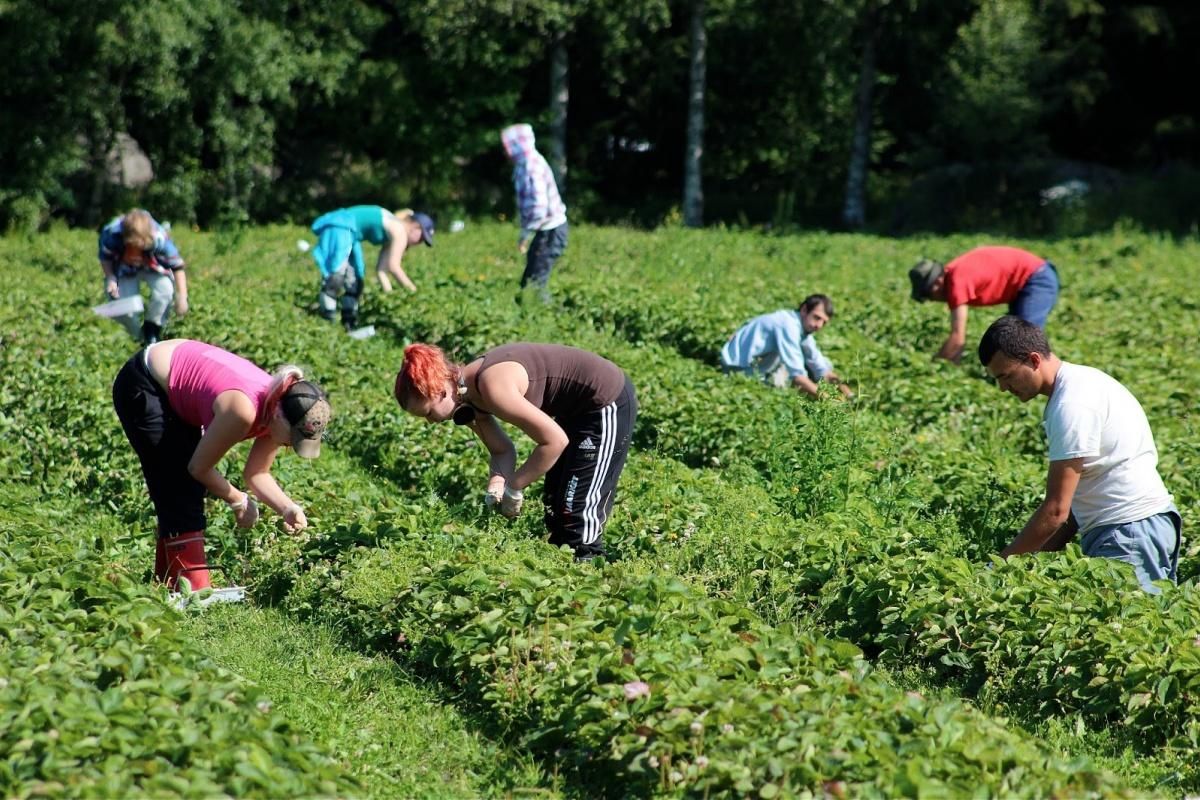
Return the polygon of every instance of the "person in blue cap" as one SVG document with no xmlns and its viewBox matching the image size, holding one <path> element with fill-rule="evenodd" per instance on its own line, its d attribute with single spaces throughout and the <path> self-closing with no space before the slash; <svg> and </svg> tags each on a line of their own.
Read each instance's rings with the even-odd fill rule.
<svg viewBox="0 0 1200 800">
<path fill-rule="evenodd" d="M 376 275 L 385 293 L 392 291 L 391 276 L 412 293 L 417 289 L 400 264 L 408 246 L 422 243 L 433 246 L 434 222 L 427 214 L 406 210 L 393 213 L 379 206 L 359 205 L 328 212 L 317 219 L 311 228 L 319 239 L 312 253 L 321 275 L 321 286 L 318 296 L 319 312 L 324 319 L 333 320 L 340 295 L 342 324 L 349 330 L 358 326 L 358 308 L 365 281 L 365 265 L 361 244 L 364 240 L 381 247 L 376 265 Z"/>
</svg>

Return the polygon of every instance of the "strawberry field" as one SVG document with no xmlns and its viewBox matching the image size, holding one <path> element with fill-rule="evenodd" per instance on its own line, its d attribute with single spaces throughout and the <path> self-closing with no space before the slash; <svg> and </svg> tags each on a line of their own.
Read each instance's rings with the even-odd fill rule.
<svg viewBox="0 0 1200 800">
<path fill-rule="evenodd" d="M 67 230 L 0 241 L 6 288 L 0 324 L 0 791 L 6 797 L 239 797 L 710 796 L 781 797 L 1183 797 L 1200 791 L 1200 555 L 1189 536 L 1200 499 L 1199 244 L 1119 229 L 1099 237 L 1020 243 L 1059 265 L 1064 289 L 1047 331 L 1061 357 L 1110 371 L 1139 397 L 1156 434 L 1162 475 L 1185 519 L 1179 588 L 1145 595 L 1127 567 L 1068 551 L 1001 562 L 994 558 L 1041 500 L 1046 465 L 1040 399 L 1023 406 L 991 385 L 970 352 L 994 313 L 973 311 L 963 367 L 930 360 L 948 327 L 944 309 L 910 302 L 906 269 L 922 255 L 945 259 L 985 240 L 969 237 L 894 240 L 851 235 L 577 228 L 552 280 L 552 305 L 515 297 L 520 268 L 509 226 L 483 223 L 405 259 L 419 293 L 366 291 L 362 318 L 378 335 L 357 341 L 313 314 L 317 270 L 295 247 L 299 226 L 175 235 L 189 266 L 191 310 L 169 333 L 216 343 L 268 367 L 297 361 L 329 391 L 336 415 L 320 460 L 281 456 L 273 474 L 305 507 L 311 528 L 288 536 L 268 512 L 252 531 L 238 531 L 220 502 L 210 506 L 210 559 L 251 592 L 248 605 L 178 613 L 151 582 L 154 519 L 139 469 L 110 404 L 111 379 L 137 345 L 88 308 L 101 300 L 93 234 Z M 405 343 L 432 340 L 462 359 L 511 339 L 564 342 L 593 350 L 622 365 L 637 387 L 641 411 L 606 540 L 609 563 L 581 565 L 545 544 L 533 486 L 525 514 L 513 522 L 484 512 L 487 455 L 466 430 L 403 416 L 390 395 Z M 837 314 L 818 339 L 858 398 L 814 400 L 720 373 L 715 354 L 738 324 L 819 291 L 832 296 Z M 221 467 L 236 483 L 248 448 L 239 446 Z"/>
</svg>

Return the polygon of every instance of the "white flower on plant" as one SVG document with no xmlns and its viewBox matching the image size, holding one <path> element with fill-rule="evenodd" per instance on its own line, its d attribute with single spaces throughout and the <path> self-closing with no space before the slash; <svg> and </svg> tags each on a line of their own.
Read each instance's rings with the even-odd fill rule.
<svg viewBox="0 0 1200 800">
<path fill-rule="evenodd" d="M 544 666 L 545 671 L 552 672 L 556 670 L 558 665 L 556 661 L 548 661 Z"/>
<path fill-rule="evenodd" d="M 725 734 L 732 734 L 735 729 L 734 725 L 730 723 L 724 723 L 721 727 L 722 732 Z"/>
<path fill-rule="evenodd" d="M 259 701 L 256 706 L 257 710 L 261 713 L 266 714 L 271 710 L 272 704 L 268 701 Z"/>
<path fill-rule="evenodd" d="M 705 756 L 701 755 L 695 759 L 695 763 L 698 768 L 703 769 L 709 765 L 709 759 Z"/>
<path fill-rule="evenodd" d="M 693 721 L 690 725 L 690 729 L 693 735 L 700 735 L 703 731 L 703 724 L 698 721 Z"/>
<path fill-rule="evenodd" d="M 651 755 L 648 760 L 649 765 L 653 768 L 657 769 L 660 765 L 659 759 L 655 756 Z"/>
<path fill-rule="evenodd" d="M 625 683 L 623 687 L 625 699 L 629 701 L 644 697 L 650 697 L 651 693 L 650 685 L 640 680 Z"/>
<path fill-rule="evenodd" d="M 672 782 L 677 783 L 681 782 L 684 776 L 678 770 L 673 770 L 670 774 L 670 778 Z"/>
</svg>

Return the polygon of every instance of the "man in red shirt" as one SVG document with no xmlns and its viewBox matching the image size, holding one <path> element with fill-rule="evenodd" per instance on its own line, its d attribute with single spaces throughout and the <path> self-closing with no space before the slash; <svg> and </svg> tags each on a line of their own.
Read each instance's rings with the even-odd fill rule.
<svg viewBox="0 0 1200 800">
<path fill-rule="evenodd" d="M 950 310 L 951 332 L 935 356 L 958 363 L 964 350 L 969 306 L 988 306 L 1008 303 L 1010 313 L 1044 329 L 1046 320 L 1057 301 L 1059 284 L 1056 268 L 1048 260 L 1018 248 L 1002 246 L 982 246 L 966 252 L 945 265 L 928 259 L 921 260 L 909 272 L 913 299 L 922 302 L 931 299 L 946 302 Z"/>
</svg>

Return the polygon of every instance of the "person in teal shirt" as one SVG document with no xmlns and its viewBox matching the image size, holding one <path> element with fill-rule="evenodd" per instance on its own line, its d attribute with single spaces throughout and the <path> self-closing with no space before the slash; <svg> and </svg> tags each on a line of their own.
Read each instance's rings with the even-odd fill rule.
<svg viewBox="0 0 1200 800">
<path fill-rule="evenodd" d="M 376 266 L 376 275 L 385 293 L 393 290 L 389 276 L 395 277 L 408 291 L 416 292 L 416 287 L 401 267 L 401 260 L 408 247 L 422 242 L 428 246 L 433 245 L 434 223 L 428 215 L 408 210 L 393 213 L 379 206 L 361 205 L 334 210 L 323 215 L 312 224 L 311 230 L 319 239 L 312 253 L 321 275 L 321 286 L 318 296 L 319 312 L 324 319 L 333 320 L 340 296 L 342 324 L 349 330 L 358 326 L 358 309 L 365 282 L 365 265 L 362 248 L 363 240 L 381 247 Z"/>
</svg>

